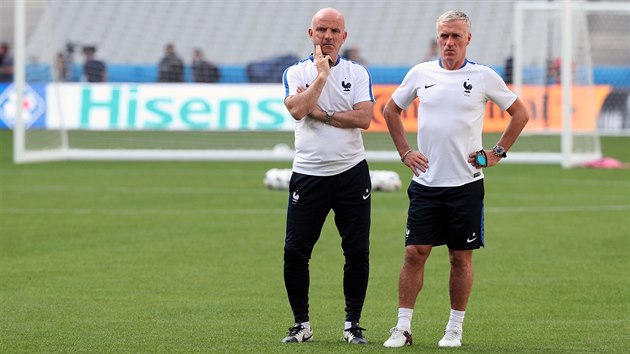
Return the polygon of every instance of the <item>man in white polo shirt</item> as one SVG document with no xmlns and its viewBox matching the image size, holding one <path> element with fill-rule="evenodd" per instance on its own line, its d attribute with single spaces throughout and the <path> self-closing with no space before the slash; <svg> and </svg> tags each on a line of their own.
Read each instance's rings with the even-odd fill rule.
<svg viewBox="0 0 630 354">
<path fill-rule="evenodd" d="M 283 75 L 285 90 L 285 105 L 296 121 L 295 134 L 295 154 L 289 191 L 284 259 L 284 280 L 295 323 L 282 341 L 286 343 L 309 341 L 313 338 L 309 315 L 309 262 L 313 248 L 319 237 L 327 215 L 332 209 L 335 214 L 335 223 L 339 232 L 345 259 L 343 283 L 346 316 L 342 338 L 350 344 L 366 344 L 359 322 L 367 288 L 369 271 L 369 243 L 371 196 L 371 183 L 360 130 L 368 128 L 371 122 L 374 101 L 370 76 L 366 68 L 339 56 L 340 49 L 347 37 L 343 15 L 335 9 L 325 8 L 315 13 L 308 34 L 313 44 L 314 52 L 307 58 L 286 69 Z"/>
<path fill-rule="evenodd" d="M 451 310 L 444 337 L 437 343 L 441 347 L 461 347 L 464 316 L 473 281 L 473 250 L 484 246 L 483 204 L 484 192 L 482 168 L 494 166 L 502 159 L 518 137 L 529 119 L 529 114 L 521 101 L 505 84 L 499 75 L 490 68 L 467 61 L 466 49 L 471 40 L 470 21 L 466 14 L 459 11 L 448 11 L 439 17 L 436 24 L 440 58 L 414 66 L 407 74 L 384 108 L 384 115 L 390 134 L 402 160 L 415 174 L 407 192 L 410 200 L 406 231 L 404 263 L 400 272 L 398 321 L 384 347 L 399 347 L 412 344 L 411 320 L 417 296 L 422 288 L 425 263 L 433 247 L 447 244 L 451 268 L 449 281 Z M 509 124 L 494 148 L 485 150 L 482 144 L 482 130 L 486 104 L 489 99 L 511 115 Z M 416 97 L 419 97 L 417 151 L 408 144 L 401 118 L 401 111 L 407 108 Z"/>
</svg>

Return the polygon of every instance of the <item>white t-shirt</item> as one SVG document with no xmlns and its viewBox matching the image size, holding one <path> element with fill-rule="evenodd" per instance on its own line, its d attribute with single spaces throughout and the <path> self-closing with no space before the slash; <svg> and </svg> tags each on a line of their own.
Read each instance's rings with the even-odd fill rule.
<svg viewBox="0 0 630 354">
<path fill-rule="evenodd" d="M 295 133 L 295 155 L 293 163 L 293 171 L 304 174 L 318 176 L 332 176 L 348 170 L 366 158 L 365 154 L 361 132 L 360 128 L 337 128 L 317 120 L 306 117 L 296 122 Z M 370 75 L 365 67 L 339 56 L 336 65 L 331 68 L 331 72 L 316 104 L 325 111 L 340 112 L 353 110 L 355 104 L 366 101 L 374 101 Z M 296 95 L 298 87 L 306 88 L 317 78 L 317 70 L 312 55 L 286 69 L 283 75 L 283 81 L 285 88 L 285 97 Z"/>
<path fill-rule="evenodd" d="M 401 84 L 392 95 L 394 102 L 401 108 L 406 109 L 417 96 L 419 98 L 418 119 L 418 150 L 428 157 L 429 169 L 424 173 L 420 172 L 420 176 L 414 176 L 413 180 L 423 185 L 433 187 L 449 187 L 460 186 L 482 178 L 484 173 L 467 162 L 469 154 L 482 149 L 482 130 L 486 104 L 489 99 L 497 104 L 501 110 L 505 110 L 511 106 L 517 97 L 506 85 L 499 75 L 493 69 L 466 60 L 463 66 L 456 70 L 445 70 L 439 60 L 417 64 L 408 72 Z"/>
</svg>

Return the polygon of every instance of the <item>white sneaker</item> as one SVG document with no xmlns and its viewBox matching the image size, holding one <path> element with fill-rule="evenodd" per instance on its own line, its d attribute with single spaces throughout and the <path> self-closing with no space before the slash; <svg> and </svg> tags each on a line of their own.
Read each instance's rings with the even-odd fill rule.
<svg viewBox="0 0 630 354">
<path fill-rule="evenodd" d="M 367 344 L 367 341 L 363 335 L 364 328 L 359 327 L 358 323 L 352 321 L 352 326 L 349 328 L 344 330 L 343 333 L 342 339 L 347 342 L 351 344 Z"/>
<path fill-rule="evenodd" d="M 390 329 L 391 336 L 388 340 L 383 343 L 384 347 L 396 348 L 397 347 L 402 347 L 406 345 L 412 345 L 413 341 L 411 332 L 400 330 L 395 327 Z"/>
<path fill-rule="evenodd" d="M 287 336 L 281 341 L 284 343 L 296 343 L 308 341 L 312 339 L 313 333 L 312 329 L 308 329 L 300 324 L 296 324 L 294 327 L 290 327 Z"/>
<path fill-rule="evenodd" d="M 438 343 L 438 347 L 460 347 L 462 344 L 462 330 L 455 328 L 447 328 L 443 337 Z"/>
</svg>

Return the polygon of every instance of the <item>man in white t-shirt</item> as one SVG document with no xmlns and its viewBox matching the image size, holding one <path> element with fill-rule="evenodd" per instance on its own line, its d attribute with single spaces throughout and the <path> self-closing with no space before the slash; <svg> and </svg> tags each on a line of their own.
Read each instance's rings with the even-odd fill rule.
<svg viewBox="0 0 630 354">
<path fill-rule="evenodd" d="M 484 246 L 483 204 L 484 192 L 482 168 L 494 166 L 507 156 L 507 152 L 516 140 L 529 119 L 529 115 L 521 100 L 505 84 L 499 75 L 490 68 L 467 61 L 466 49 L 471 40 L 470 21 L 466 14 L 459 11 L 448 11 L 438 18 L 436 25 L 440 56 L 438 60 L 418 64 L 409 71 L 384 108 L 384 116 L 394 143 L 403 161 L 415 174 L 407 192 L 410 200 L 407 222 L 404 263 L 400 272 L 398 321 L 384 347 L 400 347 L 412 344 L 411 320 L 417 296 L 422 288 L 425 263 L 433 247 L 447 244 L 451 268 L 449 281 L 451 310 L 444 337 L 437 343 L 441 347 L 460 347 L 462 342 L 462 327 L 466 308 L 473 282 L 473 250 Z M 510 121 L 498 142 L 492 149 L 484 150 L 482 143 L 482 130 L 486 104 L 489 99 L 511 115 Z M 417 151 L 408 144 L 401 118 L 401 111 L 407 108 L 416 97 L 419 97 Z"/>
<path fill-rule="evenodd" d="M 359 322 L 367 288 L 369 271 L 369 243 L 371 196 L 371 183 L 360 130 L 368 128 L 371 122 L 374 102 L 370 76 L 366 68 L 341 57 L 339 52 L 347 36 L 343 14 L 333 8 L 325 8 L 315 14 L 308 32 L 314 48 L 313 54 L 285 70 L 283 77 L 285 89 L 285 105 L 296 121 L 295 134 L 295 154 L 289 190 L 284 258 L 284 280 L 295 323 L 282 342 L 297 343 L 310 340 L 313 336 L 309 315 L 309 262 L 313 248 L 319 237 L 327 215 L 332 209 L 335 214 L 335 223 L 339 232 L 345 261 L 343 283 L 346 316 L 342 338 L 350 344 L 366 344 Z"/>
</svg>

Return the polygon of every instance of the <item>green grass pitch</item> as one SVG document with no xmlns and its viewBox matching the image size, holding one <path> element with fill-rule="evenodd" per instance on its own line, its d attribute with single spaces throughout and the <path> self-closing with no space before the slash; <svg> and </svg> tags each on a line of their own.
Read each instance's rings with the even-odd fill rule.
<svg viewBox="0 0 630 354">
<path fill-rule="evenodd" d="M 398 273 L 402 262 L 404 225 L 407 202 L 405 188 L 395 193 L 373 193 L 370 282 L 361 325 L 367 328 L 368 346 L 351 346 L 341 341 L 343 318 L 341 243 L 330 217 L 311 260 L 311 317 L 316 336 L 313 342 L 291 345 L 279 343 L 292 321 L 282 279 L 282 254 L 287 192 L 266 190 L 261 182 L 266 169 L 290 167 L 290 163 L 158 162 L 64 162 L 18 165 L 11 163 L 10 132 L 0 132 L 0 353 L 174 353 L 212 352 L 235 353 L 332 353 L 451 352 L 436 348 L 449 314 L 447 249 L 436 247 L 426 266 L 425 286 L 419 298 L 413 320 L 414 346 L 391 351 L 381 346 L 396 322 Z M 625 353 L 630 352 L 630 170 L 561 169 L 557 166 L 504 164 L 486 171 L 486 248 L 475 253 L 475 283 L 464 325 L 464 344 L 458 353 Z M 603 138 L 604 155 L 630 162 L 630 137 Z M 411 175 L 402 164 L 372 163 L 370 168 L 396 170 L 407 185 Z"/>
</svg>

